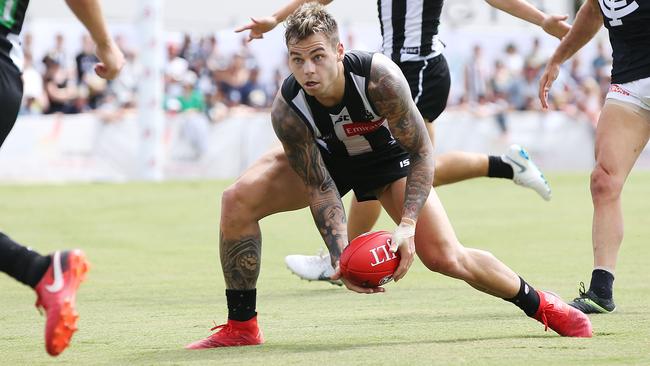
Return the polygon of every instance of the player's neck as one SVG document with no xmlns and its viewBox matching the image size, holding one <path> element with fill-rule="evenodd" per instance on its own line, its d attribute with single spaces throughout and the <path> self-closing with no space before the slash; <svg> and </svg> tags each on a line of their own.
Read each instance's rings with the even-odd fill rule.
<svg viewBox="0 0 650 366">
<path fill-rule="evenodd" d="M 332 85 L 326 92 L 319 96 L 315 96 L 316 100 L 322 105 L 326 107 L 333 107 L 339 105 L 343 100 L 345 92 L 345 75 L 344 70 L 343 63 L 339 62 L 338 67 L 338 71 L 335 82 Z"/>
</svg>

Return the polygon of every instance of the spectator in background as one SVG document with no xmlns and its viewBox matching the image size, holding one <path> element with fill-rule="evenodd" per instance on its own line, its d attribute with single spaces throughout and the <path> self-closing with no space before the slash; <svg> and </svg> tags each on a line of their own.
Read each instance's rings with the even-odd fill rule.
<svg viewBox="0 0 650 366">
<path fill-rule="evenodd" d="M 543 51 L 541 45 L 541 40 L 537 37 L 533 39 L 533 44 L 531 49 L 529 53 L 525 59 L 525 64 L 533 68 L 538 69 L 542 67 L 546 63 L 547 57 Z"/>
<path fill-rule="evenodd" d="M 524 58 L 519 52 L 515 44 L 510 42 L 506 47 L 505 51 L 504 62 L 506 67 L 513 75 L 518 76 L 523 72 L 524 64 Z"/>
<path fill-rule="evenodd" d="M 480 96 L 485 96 L 488 92 L 488 71 L 484 63 L 482 49 L 480 45 L 474 45 L 471 60 L 466 64 L 465 71 L 465 93 L 466 99 L 469 103 L 478 102 Z"/>
<path fill-rule="evenodd" d="M 79 111 L 75 103 L 77 96 L 77 90 L 73 82 L 68 76 L 67 72 L 63 69 L 58 61 L 52 58 L 48 55 L 43 59 L 46 69 L 44 77 L 44 82 L 45 92 L 49 101 L 49 105 L 45 112 L 46 114 L 57 113 L 78 113 Z"/>
<path fill-rule="evenodd" d="M 86 75 L 90 73 L 94 73 L 94 65 L 98 62 L 98 58 L 94 53 L 94 45 L 91 38 L 86 34 L 84 34 L 81 39 L 81 44 L 82 46 L 80 52 L 75 56 L 75 60 L 77 81 L 78 84 L 82 84 Z"/>
<path fill-rule="evenodd" d="M 23 84 L 23 97 L 20 114 L 42 114 L 48 106 L 48 100 L 44 91 L 43 76 L 34 68 L 32 54 L 27 51 L 24 55 L 24 66 L 22 74 Z"/>
<path fill-rule="evenodd" d="M 65 40 L 63 34 L 57 33 L 55 36 L 55 43 L 53 48 L 47 52 L 47 57 L 53 60 L 64 70 L 66 70 L 68 66 L 68 57 L 67 53 L 65 49 Z"/>
<path fill-rule="evenodd" d="M 183 90 L 182 94 L 177 98 L 179 110 L 180 131 L 180 135 L 189 145 L 192 151 L 191 159 L 198 159 L 204 154 L 208 147 L 209 121 L 205 113 L 206 106 L 203 94 L 195 87 L 198 79 L 196 74 L 191 71 L 187 71 L 182 79 Z"/>
<path fill-rule="evenodd" d="M 103 97 L 106 90 L 106 81 L 98 77 L 94 72 L 94 65 L 99 61 L 94 52 L 94 44 L 88 34 L 83 34 L 81 41 L 82 49 L 75 57 L 75 65 L 76 69 L 77 85 L 81 92 L 80 94 L 85 94 L 88 104 L 89 109 L 96 109 L 99 103 Z"/>
<path fill-rule="evenodd" d="M 223 79 L 218 85 L 218 87 L 223 93 L 226 99 L 226 104 L 230 107 L 238 105 L 243 102 L 243 95 L 244 89 L 250 78 L 250 70 L 246 67 L 245 60 L 246 60 L 244 56 L 240 54 L 235 54 L 232 59 Z"/>
<path fill-rule="evenodd" d="M 269 102 L 270 98 L 267 96 L 265 87 L 259 80 L 259 75 L 260 71 L 259 68 L 253 68 L 250 72 L 248 80 L 240 89 L 242 97 L 242 104 L 256 108 L 261 108 L 269 106 Z"/>
</svg>

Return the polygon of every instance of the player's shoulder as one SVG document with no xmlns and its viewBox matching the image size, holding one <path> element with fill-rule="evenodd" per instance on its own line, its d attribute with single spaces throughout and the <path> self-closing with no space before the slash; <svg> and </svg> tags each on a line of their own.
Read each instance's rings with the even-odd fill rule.
<svg viewBox="0 0 650 366">
<path fill-rule="evenodd" d="M 376 53 L 367 51 L 355 50 L 346 51 L 343 61 L 345 70 L 352 73 L 363 76 L 368 76 L 370 72 L 373 58 Z"/>
<path fill-rule="evenodd" d="M 293 100 L 298 94 L 302 88 L 295 78 L 293 74 L 291 74 L 284 80 L 280 89 L 282 97 L 287 101 Z"/>
</svg>

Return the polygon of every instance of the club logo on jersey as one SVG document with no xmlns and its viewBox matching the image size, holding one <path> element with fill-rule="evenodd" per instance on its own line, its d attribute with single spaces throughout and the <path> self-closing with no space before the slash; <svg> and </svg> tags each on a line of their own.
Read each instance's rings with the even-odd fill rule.
<svg viewBox="0 0 650 366">
<path fill-rule="evenodd" d="M 348 137 L 362 135 L 372 132 L 380 128 L 384 122 L 384 118 L 376 121 L 359 122 L 355 122 L 344 124 L 343 127 L 345 133 Z"/>
<path fill-rule="evenodd" d="M 612 19 L 609 21 L 610 27 L 619 26 L 623 24 L 621 18 L 625 17 L 638 9 L 639 7 L 638 3 L 635 0 L 628 4 L 626 0 L 598 0 L 603 13 L 607 18 Z"/>
</svg>

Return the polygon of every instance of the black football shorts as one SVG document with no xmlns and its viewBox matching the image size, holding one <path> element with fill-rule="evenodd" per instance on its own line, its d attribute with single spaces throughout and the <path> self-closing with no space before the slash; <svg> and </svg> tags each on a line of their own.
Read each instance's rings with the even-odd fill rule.
<svg viewBox="0 0 650 366">
<path fill-rule="evenodd" d="M 433 122 L 444 110 L 446 106 L 449 94 L 451 81 L 447 62 L 444 56 L 441 54 L 427 60 L 402 62 L 398 64 L 409 84 L 412 97 L 416 104 L 425 121 Z"/>
</svg>

